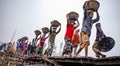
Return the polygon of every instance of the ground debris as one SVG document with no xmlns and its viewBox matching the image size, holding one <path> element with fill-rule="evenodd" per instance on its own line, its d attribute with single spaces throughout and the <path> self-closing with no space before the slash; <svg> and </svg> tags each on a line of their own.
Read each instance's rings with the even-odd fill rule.
<svg viewBox="0 0 120 66">
<path fill-rule="evenodd" d="M 83 65 L 81 66 L 85 65 L 84 66 L 88 65 L 97 66 L 107 66 L 111 65 L 116 66 L 116 65 L 120 66 L 120 56 L 115 56 L 103 58 L 99 58 L 87 57 L 89 58 L 81 57 L 77 57 L 71 58 L 63 57 L 65 58 L 59 57 L 49 57 L 39 56 L 31 57 L 25 56 L 21 56 L 14 54 L 4 52 L 0 52 L 0 66 L 79 66 Z"/>
</svg>

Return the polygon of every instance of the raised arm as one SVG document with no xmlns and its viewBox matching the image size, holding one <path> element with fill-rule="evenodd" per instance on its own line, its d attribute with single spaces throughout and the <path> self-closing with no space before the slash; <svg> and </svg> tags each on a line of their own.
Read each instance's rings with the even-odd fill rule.
<svg viewBox="0 0 120 66">
<path fill-rule="evenodd" d="M 59 30 L 55 33 L 58 34 L 61 30 L 61 25 L 60 23 Z"/>
<path fill-rule="evenodd" d="M 52 26 L 50 26 L 50 34 L 52 31 Z"/>
<path fill-rule="evenodd" d="M 49 37 L 50 33 L 48 33 L 48 35 L 44 38 L 47 39 Z"/>
<path fill-rule="evenodd" d="M 87 1 L 86 1 L 83 6 L 84 14 L 83 20 L 85 20 L 87 17 L 87 11 L 86 7 L 87 5 Z"/>
<path fill-rule="evenodd" d="M 94 19 L 92 19 L 92 22 L 95 23 L 99 21 L 100 17 L 98 11 L 96 11 L 96 13 L 97 17 Z"/>
<path fill-rule="evenodd" d="M 85 10 L 86 12 L 87 8 L 86 10 L 87 2 L 88 1 L 86 1 L 83 6 L 83 10 Z"/>
<path fill-rule="evenodd" d="M 70 22 L 69 21 L 69 16 L 68 13 L 66 19 L 67 17 L 67 26 Z"/>
<path fill-rule="evenodd" d="M 77 26 L 76 24 L 75 28 L 79 27 L 80 24 L 78 18 L 77 21 Z"/>
<path fill-rule="evenodd" d="M 40 33 L 39 38 L 37 38 L 38 41 L 41 37 L 41 34 Z"/>
</svg>

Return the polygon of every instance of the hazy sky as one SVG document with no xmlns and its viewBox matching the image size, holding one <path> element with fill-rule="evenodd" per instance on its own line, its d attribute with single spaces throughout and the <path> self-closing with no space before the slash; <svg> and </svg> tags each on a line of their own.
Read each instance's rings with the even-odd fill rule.
<svg viewBox="0 0 120 66">
<path fill-rule="evenodd" d="M 0 41 L 5 42 L 10 42 L 10 41 L 15 30 L 17 29 L 16 33 L 13 39 L 13 41 L 18 41 L 16 40 L 24 36 L 28 36 L 30 42 L 34 36 L 34 30 L 39 29 L 40 31 L 42 27 L 49 27 L 52 20 L 58 20 L 62 25 L 62 29 L 60 33 L 56 36 L 56 40 L 55 43 L 57 47 L 58 52 L 59 50 L 60 44 L 62 41 L 64 45 L 64 36 L 66 29 L 66 14 L 72 11 L 74 11 L 78 13 L 79 15 L 80 27 L 77 29 L 81 29 L 83 16 L 83 5 L 86 0 L 0 0 Z M 120 56 L 120 51 L 119 51 L 120 46 L 119 42 L 120 44 L 119 36 L 120 38 L 120 31 L 119 27 L 120 23 L 119 21 L 120 17 L 120 7 L 119 9 L 120 0 L 98 0 L 100 3 L 99 13 L 100 15 L 100 20 L 99 22 L 101 23 L 102 27 L 103 30 L 106 35 L 114 38 L 116 42 L 114 47 L 111 51 L 107 52 L 104 53 L 108 55 L 106 56 Z M 96 34 L 95 24 L 94 26 L 93 24 L 91 39 L 90 37 L 91 43 L 89 47 L 89 56 L 91 56 L 95 57 L 94 52 L 93 54 L 92 46 L 94 42 Z M 84 50 L 79 54 L 82 56 L 84 56 Z M 46 43 L 48 43 L 47 40 Z"/>
</svg>

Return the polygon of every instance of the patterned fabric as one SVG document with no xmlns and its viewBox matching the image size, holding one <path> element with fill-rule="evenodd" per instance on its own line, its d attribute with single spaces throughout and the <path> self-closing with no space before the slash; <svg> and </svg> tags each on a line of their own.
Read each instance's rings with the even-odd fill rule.
<svg viewBox="0 0 120 66">
<path fill-rule="evenodd" d="M 100 52 L 101 52 L 98 47 L 98 41 L 96 41 L 93 46 L 92 48 L 96 55 L 96 57 L 100 56 Z"/>
<path fill-rule="evenodd" d="M 68 52 L 72 52 L 73 47 L 71 43 L 71 40 L 69 39 L 65 39 L 65 45 L 63 51 L 64 55 L 65 54 Z"/>
<path fill-rule="evenodd" d="M 89 35 L 88 37 L 87 33 L 83 32 L 81 34 L 81 42 L 82 42 L 80 46 L 82 48 L 84 48 L 88 43 L 89 45 Z"/>
</svg>

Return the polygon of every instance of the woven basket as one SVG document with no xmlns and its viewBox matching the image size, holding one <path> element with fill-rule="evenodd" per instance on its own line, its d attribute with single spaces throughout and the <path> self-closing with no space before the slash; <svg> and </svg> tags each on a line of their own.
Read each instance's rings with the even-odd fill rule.
<svg viewBox="0 0 120 66">
<path fill-rule="evenodd" d="M 70 20 L 77 20 L 79 16 L 79 14 L 75 12 L 71 12 L 66 15 L 68 16 Z"/>
<path fill-rule="evenodd" d="M 21 39 L 26 40 L 28 40 L 28 38 L 29 37 L 25 36 Z"/>
<path fill-rule="evenodd" d="M 48 27 L 44 27 L 43 29 L 42 27 L 42 32 L 44 33 L 48 33 L 49 32 L 49 28 Z"/>
<path fill-rule="evenodd" d="M 86 1 L 87 3 L 87 5 L 85 6 L 87 10 L 94 10 L 94 11 L 98 10 L 98 9 L 100 5 L 100 3 L 98 1 L 94 0 L 89 0 L 91 1 Z"/>
<path fill-rule="evenodd" d="M 42 34 L 41 33 L 39 30 L 35 30 L 35 34 L 38 35 Z"/>
<path fill-rule="evenodd" d="M 56 20 L 52 20 L 54 21 L 51 21 L 51 26 L 56 27 L 57 27 L 61 24 Z"/>
<path fill-rule="evenodd" d="M 17 40 L 19 41 L 19 42 L 23 40 L 21 38 Z"/>
</svg>

